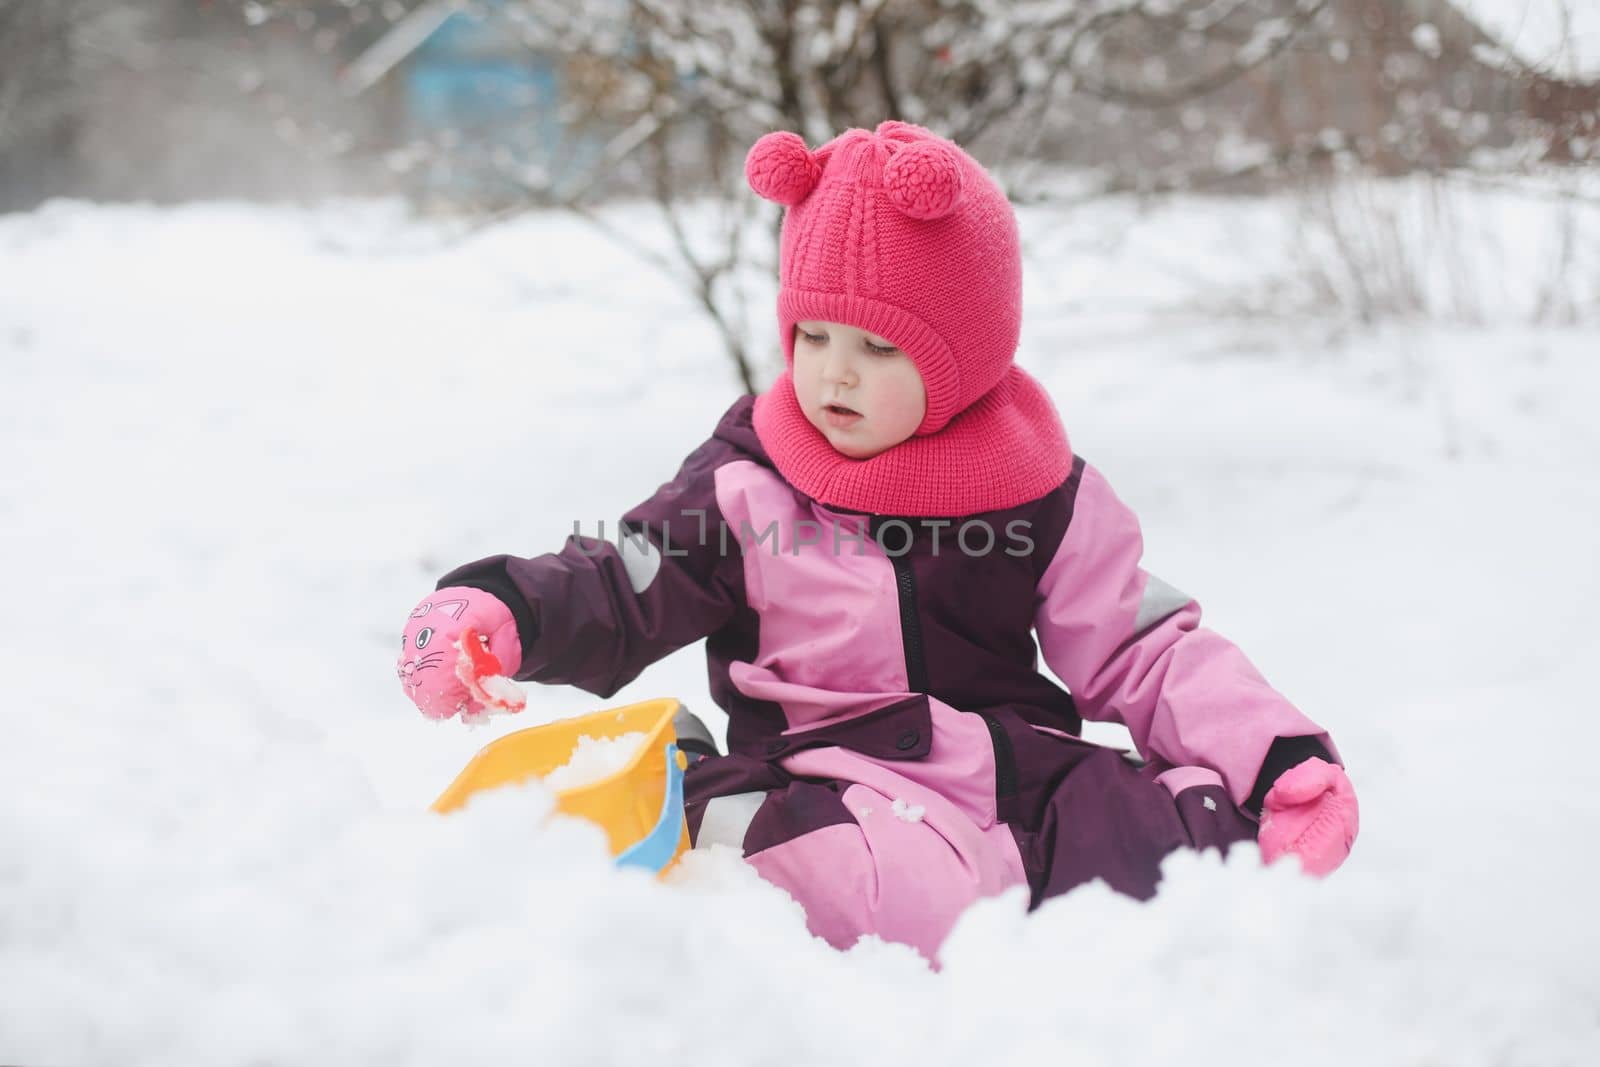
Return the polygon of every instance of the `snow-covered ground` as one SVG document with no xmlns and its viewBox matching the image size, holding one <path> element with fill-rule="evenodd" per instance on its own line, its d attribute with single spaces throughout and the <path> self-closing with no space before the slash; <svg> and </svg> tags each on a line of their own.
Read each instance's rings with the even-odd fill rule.
<svg viewBox="0 0 1600 1067">
<path fill-rule="evenodd" d="M 1421 325 L 1347 334 L 1328 318 L 1216 311 L 1296 301 L 1271 275 L 1298 253 L 1272 207 L 1187 201 L 1150 214 L 1119 206 L 1023 218 L 1031 255 L 1024 362 L 1052 388 L 1074 441 L 1143 516 L 1150 568 L 1193 594 L 1276 685 L 1334 731 L 1363 801 L 1363 834 L 1348 865 L 1326 883 L 1259 866 L 1255 853 L 1171 859 L 1162 895 L 1142 905 L 1087 886 L 1026 917 L 1015 895 L 976 906 L 951 937 L 938 975 L 903 948 L 871 942 L 840 954 L 807 936 L 798 907 L 724 851 L 692 856 L 671 886 L 610 866 L 599 831 L 565 819 L 539 826 L 548 797 L 534 789 L 499 792 L 446 819 L 425 810 L 472 753 L 500 731 L 597 706 L 578 690 L 533 689 L 525 719 L 473 730 L 425 721 L 404 699 L 392 670 L 405 613 L 448 566 L 495 552 L 552 551 L 573 526 L 612 519 L 667 478 L 736 394 L 712 329 L 672 285 L 569 218 L 531 218 L 446 244 L 390 207 L 141 209 L 62 204 L 0 220 L 0 557 L 7 561 L 0 660 L 0 1062 L 24 1064 L 850 1063 L 1579 1065 L 1600 1054 L 1600 927 L 1592 904 L 1600 826 L 1596 530 L 1600 516 L 1600 327 L 1529 328 L 1493 311 L 1483 327 Z M 698 646 L 659 663 L 611 703 L 671 694 L 709 712 Z M 1490 260 L 1508 279 L 1528 277 L 1534 263 Z"/>
</svg>

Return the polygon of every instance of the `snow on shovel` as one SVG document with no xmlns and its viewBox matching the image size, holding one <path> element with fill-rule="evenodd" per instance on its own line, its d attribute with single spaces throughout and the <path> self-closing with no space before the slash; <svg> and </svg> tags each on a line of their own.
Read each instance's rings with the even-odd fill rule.
<svg viewBox="0 0 1600 1067">
<path fill-rule="evenodd" d="M 489 650 L 487 638 L 467 626 L 454 644 L 458 652 L 456 675 L 467 689 L 470 696 L 482 706 L 482 711 L 473 712 L 463 708 L 461 712 L 462 721 L 471 723 L 481 722 L 492 716 L 522 712 L 526 705 L 526 696 L 521 686 L 511 678 L 503 675 L 500 660 Z"/>
</svg>

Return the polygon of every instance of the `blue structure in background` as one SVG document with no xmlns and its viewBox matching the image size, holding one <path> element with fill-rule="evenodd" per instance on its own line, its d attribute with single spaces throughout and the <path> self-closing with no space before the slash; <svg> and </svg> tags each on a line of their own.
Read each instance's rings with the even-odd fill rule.
<svg viewBox="0 0 1600 1067">
<path fill-rule="evenodd" d="M 405 138 L 443 146 L 443 158 L 427 169 L 426 186 L 438 192 L 478 195 L 511 194 L 518 186 L 514 171 L 534 171 L 557 180 L 593 159 L 599 148 L 592 138 L 576 136 L 561 125 L 560 112 L 564 58 L 537 52 L 524 43 L 509 22 L 491 11 L 484 17 L 452 9 L 451 0 L 430 0 L 409 12 L 347 69 L 349 86 L 358 93 L 384 81 L 399 133 Z"/>
<path fill-rule="evenodd" d="M 561 141 L 557 115 L 561 83 L 555 62 L 524 47 L 496 23 L 456 11 L 418 47 L 404 71 L 407 118 L 416 132 L 434 134 L 457 129 L 468 139 L 479 133 L 498 133 L 532 145 L 553 148 Z"/>
</svg>

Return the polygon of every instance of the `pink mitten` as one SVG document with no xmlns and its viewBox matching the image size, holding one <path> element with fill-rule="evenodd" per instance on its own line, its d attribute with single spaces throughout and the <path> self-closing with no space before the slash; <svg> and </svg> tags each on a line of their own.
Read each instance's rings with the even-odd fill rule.
<svg viewBox="0 0 1600 1067">
<path fill-rule="evenodd" d="M 1291 768 L 1279 777 L 1264 799 L 1258 839 L 1263 862 L 1271 864 L 1287 852 L 1297 855 L 1305 873 L 1323 877 L 1341 865 L 1349 853 L 1360 826 L 1356 793 L 1341 767 L 1313 757 Z"/>
<path fill-rule="evenodd" d="M 445 719 L 459 713 L 465 722 L 479 719 L 494 711 L 521 711 L 520 693 L 509 680 L 494 677 L 502 672 L 514 673 L 522 661 L 522 650 L 514 619 L 508 607 L 494 595 L 471 587 L 443 587 L 421 602 L 409 617 L 396 670 L 408 697 L 430 718 Z M 463 648 L 461 638 L 468 634 L 468 647 Z"/>
</svg>

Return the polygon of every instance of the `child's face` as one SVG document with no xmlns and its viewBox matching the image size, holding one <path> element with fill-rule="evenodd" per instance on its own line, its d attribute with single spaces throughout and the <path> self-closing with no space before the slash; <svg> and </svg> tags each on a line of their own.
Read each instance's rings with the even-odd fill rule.
<svg viewBox="0 0 1600 1067">
<path fill-rule="evenodd" d="M 911 437 L 926 415 L 926 393 L 921 377 L 910 359 L 888 339 L 842 324 L 813 320 L 797 322 L 794 346 L 794 380 L 797 398 L 807 418 L 841 454 L 860 460 L 879 454 Z"/>
</svg>

